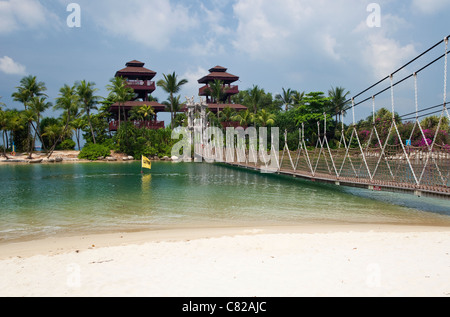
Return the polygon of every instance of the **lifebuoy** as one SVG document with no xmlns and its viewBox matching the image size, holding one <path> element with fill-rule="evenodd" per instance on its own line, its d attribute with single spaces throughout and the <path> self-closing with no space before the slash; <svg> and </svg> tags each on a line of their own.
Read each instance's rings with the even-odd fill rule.
<svg viewBox="0 0 450 317">
<path fill-rule="evenodd" d="M 15 152 L 11 152 L 12 157 L 13 156 L 16 156 L 16 153 Z"/>
</svg>

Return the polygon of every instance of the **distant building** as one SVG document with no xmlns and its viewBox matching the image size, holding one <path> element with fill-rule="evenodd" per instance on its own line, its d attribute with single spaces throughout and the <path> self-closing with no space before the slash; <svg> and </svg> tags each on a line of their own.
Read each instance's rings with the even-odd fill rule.
<svg viewBox="0 0 450 317">
<path fill-rule="evenodd" d="M 239 104 L 231 104 L 231 97 L 239 93 L 239 87 L 236 85 L 231 85 L 238 81 L 240 77 L 227 73 L 227 69 L 221 66 L 217 66 L 210 69 L 209 74 L 198 80 L 199 84 L 204 84 L 204 86 L 200 88 L 199 92 L 199 96 L 206 97 L 206 101 L 211 112 L 217 113 L 223 110 L 228 107 L 233 109 L 237 111 L 247 110 L 247 107 Z M 210 95 L 209 90 L 210 85 L 216 80 L 220 80 L 223 84 L 223 88 L 224 96 L 222 100 L 216 100 Z"/>
<path fill-rule="evenodd" d="M 156 84 L 153 80 L 157 73 L 144 67 L 145 63 L 135 60 L 126 63 L 126 68 L 119 70 L 114 77 L 123 77 L 127 82 L 129 87 L 133 89 L 136 95 L 134 99 L 125 103 L 124 105 L 114 104 L 111 106 L 110 111 L 113 115 L 113 120 L 110 124 L 110 131 L 117 131 L 119 127 L 119 107 L 121 112 L 121 120 L 128 120 L 130 111 L 134 108 L 145 105 L 149 105 L 153 107 L 156 115 L 153 121 L 133 121 L 134 124 L 139 127 L 145 127 L 149 129 L 157 129 L 164 128 L 164 122 L 157 121 L 157 113 L 165 111 L 165 107 L 166 106 L 154 101 L 149 101 L 149 98 L 156 89 Z M 123 113 L 125 113 L 125 117 L 124 119 Z"/>
</svg>

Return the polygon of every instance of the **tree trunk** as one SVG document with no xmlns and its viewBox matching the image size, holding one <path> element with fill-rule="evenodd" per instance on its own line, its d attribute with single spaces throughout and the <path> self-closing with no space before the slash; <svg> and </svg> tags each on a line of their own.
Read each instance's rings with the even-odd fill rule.
<svg viewBox="0 0 450 317">
<path fill-rule="evenodd" d="M 6 131 L 4 131 L 4 132 L 6 136 L 6 149 L 9 149 L 9 140 L 8 135 Z"/>
<path fill-rule="evenodd" d="M 31 122 L 28 122 L 28 132 L 27 139 L 28 149 L 28 159 L 32 159 L 32 138 L 30 137 L 31 135 Z"/>
<path fill-rule="evenodd" d="M 118 128 L 120 128 L 121 122 L 121 114 L 120 116 L 121 108 L 121 104 L 119 101 L 119 105 L 118 118 L 119 124 Z"/>
<path fill-rule="evenodd" d="M 80 142 L 79 129 L 76 129 L 75 135 L 76 135 L 77 140 L 78 150 L 81 151 Z"/>
<path fill-rule="evenodd" d="M 173 131 L 174 127 L 174 120 L 173 105 L 173 95 L 171 92 L 170 96 L 171 108 L 171 128 Z"/>
<path fill-rule="evenodd" d="M 39 122 L 39 115 L 36 122 L 36 126 L 35 128 L 33 124 L 33 128 L 35 131 L 33 139 L 32 149 L 34 150 L 35 146 L 36 138 L 39 134 L 39 138 L 40 136 L 39 132 L 38 134 Z M 42 140 L 41 143 L 43 143 Z"/>
<path fill-rule="evenodd" d="M 40 131 L 40 116 L 38 116 L 37 127 L 39 130 L 36 131 L 40 141 L 42 145 L 42 151 L 43 149 L 45 153 L 46 151 L 46 147 L 42 137 L 42 131 Z"/>
<path fill-rule="evenodd" d="M 2 135 L 3 139 L 3 155 L 8 161 L 9 159 L 9 158 L 6 153 L 6 149 L 5 136 L 5 132 L 4 130 Z"/>
<path fill-rule="evenodd" d="M 54 143 L 48 154 L 47 158 L 50 158 L 54 151 L 58 142 L 60 142 L 60 141 L 65 134 L 70 122 L 70 113 L 68 113 L 68 116 L 66 124 L 63 131 L 56 141 Z"/>
<path fill-rule="evenodd" d="M 93 140 L 93 143 L 96 144 L 95 134 L 94 133 L 90 118 L 90 114 L 88 110 L 87 112 L 87 116 L 91 132 Z"/>
</svg>

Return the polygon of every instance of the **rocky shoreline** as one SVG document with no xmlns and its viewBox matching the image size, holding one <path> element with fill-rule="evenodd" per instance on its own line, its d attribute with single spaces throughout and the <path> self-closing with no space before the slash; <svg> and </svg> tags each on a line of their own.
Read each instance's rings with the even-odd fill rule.
<svg viewBox="0 0 450 317">
<path fill-rule="evenodd" d="M 134 157 L 121 153 L 116 153 L 112 151 L 110 156 L 106 157 L 99 157 L 96 161 L 92 161 L 78 158 L 80 151 L 55 151 L 49 159 L 45 153 L 33 153 L 31 160 L 26 153 L 21 154 L 17 154 L 14 156 L 8 155 L 9 159 L 7 159 L 4 157 L 0 157 L 0 164 L 44 164 L 67 163 L 95 162 L 130 162 L 135 161 Z M 172 161 L 172 159 L 166 156 L 162 158 L 156 157 L 150 157 L 149 159 L 153 161 Z"/>
</svg>

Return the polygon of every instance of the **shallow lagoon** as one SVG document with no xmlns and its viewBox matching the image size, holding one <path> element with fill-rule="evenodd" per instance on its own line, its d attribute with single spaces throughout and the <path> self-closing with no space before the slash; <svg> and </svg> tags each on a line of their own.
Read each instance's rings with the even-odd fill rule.
<svg viewBox="0 0 450 317">
<path fill-rule="evenodd" d="M 19 239 L 35 239 L 59 234 L 64 235 L 102 233 L 122 231 L 165 229 L 177 227 L 285 225 L 324 223 L 349 223 L 427 225 L 450 226 L 450 205 L 448 201 L 420 198 L 408 195 L 377 192 L 319 184 L 283 176 L 262 174 L 215 164 L 182 163 L 178 164 L 158 162 L 153 164 L 153 169 L 141 175 L 140 162 L 127 163 L 96 163 L 45 165 L 0 165 L 0 241 L 9 241 Z"/>
</svg>

